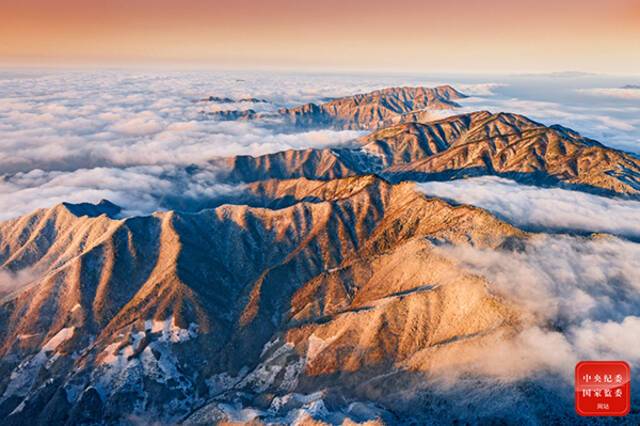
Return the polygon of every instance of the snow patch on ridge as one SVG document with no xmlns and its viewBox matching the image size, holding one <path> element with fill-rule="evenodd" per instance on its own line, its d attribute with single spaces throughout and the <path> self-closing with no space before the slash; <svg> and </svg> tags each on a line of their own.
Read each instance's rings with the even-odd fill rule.
<svg viewBox="0 0 640 426">
<path fill-rule="evenodd" d="M 314 334 L 311 334 L 308 339 L 308 346 L 306 355 L 306 362 L 311 364 L 314 360 L 325 348 L 331 344 L 334 339 L 328 339 L 326 340 L 319 337 Z"/>
<path fill-rule="evenodd" d="M 12 396 L 26 396 L 28 392 L 33 385 L 42 367 L 47 369 L 59 358 L 58 354 L 49 355 L 56 350 L 60 345 L 71 338 L 75 331 L 75 327 L 68 327 L 62 329 L 44 344 L 39 352 L 32 357 L 21 362 L 12 372 L 10 377 L 11 381 L 0 399 L 1 402 Z"/>
<path fill-rule="evenodd" d="M 200 398 L 193 397 L 196 393 L 191 379 L 181 370 L 179 360 L 171 349 L 172 344 L 182 340 L 171 339 L 172 333 L 168 336 L 162 335 L 158 340 L 152 341 L 142 349 L 142 340 L 147 335 L 144 330 L 131 335 L 131 343 L 122 347 L 121 343 L 116 342 L 108 346 L 103 353 L 106 353 L 100 365 L 92 371 L 91 383 L 95 383 L 95 387 L 104 402 L 124 392 L 130 394 L 134 402 L 134 409 L 133 414 L 148 414 L 144 408 L 150 399 L 157 400 L 162 398 L 161 410 L 163 414 L 163 418 L 176 419 L 185 415 L 192 410 L 194 406 L 203 402 Z M 157 322 L 155 330 L 166 330 L 164 322 Z M 162 386 L 161 390 L 156 386 L 149 387 L 149 382 L 154 382 Z"/>
<path fill-rule="evenodd" d="M 237 385 L 238 388 L 248 388 L 256 392 L 263 392 L 272 387 L 285 391 L 292 391 L 297 385 L 298 381 L 298 377 L 302 372 L 304 368 L 305 362 L 304 358 L 300 358 L 295 351 L 293 345 L 289 343 L 285 343 L 276 349 Z M 276 378 L 281 375 L 282 378 L 280 382 L 276 384 Z M 269 342 L 265 346 L 273 347 L 274 342 Z M 263 354 L 268 353 L 269 349 L 264 348 Z"/>
<path fill-rule="evenodd" d="M 42 351 L 52 351 L 56 349 L 60 344 L 69 339 L 74 335 L 75 327 L 62 328 L 55 336 L 54 336 L 42 347 Z"/>
<path fill-rule="evenodd" d="M 184 425 L 209 424 L 216 424 L 224 421 L 233 422 L 248 423 L 259 418 L 261 424 L 278 425 L 282 424 L 293 425 L 300 425 L 309 424 L 311 419 L 330 424 L 358 424 L 384 417 L 384 411 L 372 403 L 352 402 L 342 410 L 332 411 L 328 409 L 324 401 L 326 394 L 324 390 L 308 394 L 290 393 L 275 397 L 267 409 L 260 409 L 244 404 L 239 400 L 232 403 L 214 401 L 201 409 L 185 421 Z"/>
<path fill-rule="evenodd" d="M 145 329 L 153 333 L 161 333 L 160 341 L 175 343 L 185 342 L 194 338 L 197 336 L 198 329 L 198 325 L 191 322 L 188 329 L 184 329 L 177 326 L 175 321 L 175 317 L 172 316 L 164 320 L 149 320 L 145 321 Z"/>
<path fill-rule="evenodd" d="M 206 379 L 205 382 L 209 390 L 209 396 L 215 396 L 221 393 L 233 388 L 245 377 L 248 372 L 248 368 L 244 367 L 240 371 L 237 376 L 232 376 L 226 372 L 214 375 Z"/>
</svg>

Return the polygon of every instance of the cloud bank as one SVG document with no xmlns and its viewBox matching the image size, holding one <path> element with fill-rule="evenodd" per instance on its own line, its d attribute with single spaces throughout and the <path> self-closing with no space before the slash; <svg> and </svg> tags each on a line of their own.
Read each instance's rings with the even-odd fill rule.
<svg viewBox="0 0 640 426">
<path fill-rule="evenodd" d="M 640 344 L 635 337 L 640 335 L 640 273 L 640 245 L 613 237 L 591 239 L 579 237 L 539 235 L 528 242 L 522 250 L 487 250 L 466 246 L 445 246 L 438 248 L 441 253 L 456 260 L 459 266 L 485 277 L 488 281 L 489 290 L 513 302 L 534 316 L 514 338 L 503 340 L 482 354 L 485 361 L 473 367 L 483 372 L 512 380 L 528 376 L 544 370 L 552 371 L 571 383 L 574 364 L 581 359 L 625 359 L 635 367 L 640 365 Z"/>
<path fill-rule="evenodd" d="M 80 169 L 69 172 L 35 170 L 28 172 L 15 174 L 0 182 L 0 221 L 23 215 L 41 207 L 49 207 L 62 202 L 78 203 L 83 202 L 97 203 L 104 198 L 122 207 L 124 216 L 145 215 L 160 209 L 194 210 L 224 196 L 237 195 L 242 192 L 244 186 L 221 183 L 224 170 L 211 165 L 192 168 L 170 165 L 157 165 L 153 166 L 136 166 L 123 168 L 99 167 L 88 169 Z"/>
<path fill-rule="evenodd" d="M 594 96 L 600 96 L 632 100 L 640 100 L 640 89 L 636 88 L 595 88 L 591 89 L 579 89 L 579 92 Z"/>
<path fill-rule="evenodd" d="M 478 355 L 482 361 L 470 367 L 472 372 L 510 381 L 539 376 L 547 371 L 570 386 L 575 363 L 582 359 L 624 359 L 636 367 L 640 366 L 640 346 L 634 337 L 640 334 L 640 244 L 608 235 L 585 237 L 545 233 L 532 236 L 521 249 L 481 249 L 468 246 L 443 246 L 438 248 L 445 256 L 455 259 L 459 266 L 486 278 L 490 291 L 510 301 L 527 313 L 522 330 L 516 335 L 501 340 Z M 448 182 L 434 182 L 417 184 L 425 193 L 484 208 L 525 229 L 554 231 L 609 232 L 637 240 L 640 236 L 640 202 L 602 197 L 585 193 L 555 188 L 539 188 L 496 177 L 482 177 Z"/>
<path fill-rule="evenodd" d="M 217 122 L 202 112 L 235 106 L 224 103 L 198 101 L 206 95 L 211 94 L 241 98 L 257 94 L 273 102 L 239 103 L 243 108 L 272 109 L 309 100 L 318 101 L 321 94 L 344 94 L 348 91 L 375 86 L 374 82 L 355 84 L 337 79 L 331 84 L 312 88 L 312 83 L 300 80 L 249 75 L 242 80 L 225 73 L 164 73 L 98 72 L 56 72 L 37 76 L 7 78 L 0 83 L 0 174 L 26 172 L 37 168 L 45 170 L 73 170 L 90 167 L 204 163 L 213 157 L 246 154 L 258 155 L 287 149 L 318 147 L 343 143 L 362 134 L 354 131 L 319 131 L 292 133 L 254 123 L 240 122 Z"/>
<path fill-rule="evenodd" d="M 258 122 L 221 122 L 206 116 L 207 111 L 234 107 L 270 111 L 289 104 L 321 100 L 321 96 L 346 94 L 358 89 L 367 90 L 381 82 L 330 79 L 321 86 L 303 78 L 269 77 L 253 74 L 239 76 L 229 73 L 210 73 L 58 72 L 48 73 L 8 74 L 0 82 L 0 221 L 61 202 L 96 202 L 104 198 L 122 206 L 128 215 L 149 213 L 157 209 L 183 207 L 229 192 L 229 187 L 219 182 L 220 170 L 214 170 L 208 161 L 214 158 L 242 154 L 258 155 L 290 149 L 332 146 L 350 141 L 363 133 L 354 131 L 317 130 L 294 132 Z M 200 101 L 212 95 L 237 99 L 260 96 L 271 101 L 233 103 Z M 186 167 L 197 164 L 196 169 Z"/>
<path fill-rule="evenodd" d="M 497 177 L 488 176 L 447 182 L 430 182 L 418 184 L 419 188 L 428 195 L 436 196 L 484 208 L 518 226 L 534 230 L 597 232 L 605 232 L 630 237 L 636 239 L 640 238 L 640 202 L 636 201 L 608 198 L 581 192 L 556 188 L 541 188 L 519 184 L 510 180 Z"/>
<path fill-rule="evenodd" d="M 471 96 L 491 96 L 495 95 L 495 90 L 501 88 L 509 86 L 507 83 L 478 83 L 474 84 L 464 83 L 454 85 L 456 88 L 466 95 Z"/>
<path fill-rule="evenodd" d="M 39 277 L 36 271 L 32 268 L 26 268 L 16 272 L 12 272 L 7 270 L 0 270 L 0 299 L 6 296 L 10 293 L 23 287 L 33 280 Z"/>
</svg>

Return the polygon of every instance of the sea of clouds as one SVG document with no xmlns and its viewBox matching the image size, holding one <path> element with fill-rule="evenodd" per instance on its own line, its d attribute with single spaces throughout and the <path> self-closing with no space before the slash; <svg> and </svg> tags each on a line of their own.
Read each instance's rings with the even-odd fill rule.
<svg viewBox="0 0 640 426">
<path fill-rule="evenodd" d="M 227 108 L 267 110 L 283 104 L 287 95 L 275 91 L 270 98 L 277 99 L 278 104 L 264 103 L 219 104 L 197 101 L 210 93 L 241 97 L 248 95 L 250 88 L 237 88 L 243 83 L 232 79 L 216 78 L 215 74 L 207 80 L 205 75 L 178 74 L 173 76 L 133 75 L 114 73 L 72 73 L 0 81 L 0 92 L 3 96 L 0 102 L 1 132 L 3 142 L 0 160 L 0 170 L 5 173 L 31 170 L 35 168 L 46 170 L 73 170 L 98 166 L 122 166 L 158 164 L 186 164 L 203 162 L 213 157 L 246 154 L 256 155 L 293 148 L 316 147 L 339 143 L 355 136 L 355 132 L 314 131 L 290 134 L 244 122 L 221 122 L 210 119 L 202 113 Z M 290 98 L 293 102 L 314 98 L 310 93 L 293 89 Z"/>
<path fill-rule="evenodd" d="M 63 202 L 96 202 L 107 199 L 123 207 L 125 215 L 148 214 L 158 209 L 179 208 L 191 200 L 222 195 L 238 189 L 219 183 L 223 170 L 209 162 L 213 159 L 237 155 L 260 155 L 289 149 L 318 148 L 348 143 L 364 133 L 350 130 L 296 130 L 278 125 L 277 121 L 219 121 L 209 117 L 208 112 L 236 109 L 270 113 L 280 108 L 373 90 L 393 85 L 434 85 L 438 83 L 420 77 L 398 76 L 360 76 L 238 72 L 178 71 L 172 72 L 117 70 L 97 71 L 26 70 L 0 72 L 0 221 Z M 232 99 L 257 98 L 268 102 L 208 102 L 209 96 Z M 463 87 L 473 92 L 490 93 L 491 85 L 470 84 Z M 184 170 L 190 165 L 198 165 L 197 172 Z"/>
<path fill-rule="evenodd" d="M 382 83 L 346 81 L 328 78 L 321 85 L 297 76 L 265 77 L 257 74 L 192 72 L 157 73 L 122 71 L 53 71 L 46 73 L 32 72 L 0 73 L 0 220 L 14 217 L 41 207 L 49 207 L 60 202 L 96 202 L 107 199 L 122 206 L 127 214 L 148 214 L 160 208 L 171 208 L 165 201 L 178 196 L 207 197 L 229 190 L 228 186 L 215 184 L 220 171 L 208 163 L 214 158 L 244 154 L 257 155 L 285 150 L 334 145 L 349 141 L 362 134 L 354 131 L 317 130 L 297 132 L 251 122 L 216 121 L 208 117 L 206 112 L 235 108 L 269 112 L 281 107 L 380 87 Z M 210 96 L 240 98 L 261 97 L 270 102 L 217 103 L 200 101 Z M 194 164 L 199 166 L 199 173 L 186 173 L 183 168 Z"/>
<path fill-rule="evenodd" d="M 536 318 L 514 338 L 506 340 L 483 355 L 486 360 L 476 366 L 481 372 L 515 380 L 540 371 L 551 371 L 571 384 L 573 367 L 580 359 L 624 359 L 634 367 L 640 367 L 640 314 L 640 233 L 640 201 L 610 198 L 559 188 L 542 188 L 520 184 L 507 179 L 495 177 L 479 177 L 449 182 L 430 182 L 417 184 L 425 194 L 484 208 L 506 221 L 527 230 L 536 231 L 525 245 L 517 250 L 509 249 L 490 250 L 467 246 L 444 246 L 439 248 L 445 255 L 456 260 L 460 266 L 487 278 L 491 290 L 533 314 Z"/>
<path fill-rule="evenodd" d="M 445 256 L 455 261 L 458 266 L 486 278 L 489 291 L 505 299 L 527 314 L 517 334 L 498 341 L 489 348 L 479 348 L 478 362 L 457 372 L 449 386 L 461 384 L 459 374 L 471 373 L 496 380 L 503 384 L 534 378 L 554 390 L 561 398 L 548 403 L 570 406 L 574 365 L 581 360 L 625 360 L 632 366 L 634 386 L 640 378 L 637 372 L 640 365 L 640 276 L 640 230 L 637 220 L 640 216 L 640 202 L 621 199 L 613 199 L 557 188 L 538 188 L 495 177 L 483 177 L 451 182 L 422 183 L 418 186 L 427 194 L 481 207 L 522 228 L 535 231 L 523 245 L 516 248 L 483 249 L 478 247 L 445 245 L 436 248 Z M 500 398 L 506 405 L 513 403 L 507 395 Z M 476 387 L 468 392 L 484 394 Z"/>
<path fill-rule="evenodd" d="M 546 232 L 569 232 L 582 233 L 605 232 L 640 241 L 640 201 L 607 197 L 576 191 L 558 188 L 543 188 L 520 184 L 508 179 L 491 176 L 486 176 L 447 182 L 427 182 L 418 184 L 419 188 L 427 194 L 451 200 L 458 203 L 474 205 L 488 210 L 511 223 L 528 230 Z"/>
<path fill-rule="evenodd" d="M 483 361 L 473 367 L 483 372 L 511 380 L 516 380 L 541 371 L 549 371 L 568 383 L 572 383 L 572 372 L 577 361 L 587 359 L 621 359 L 630 363 L 633 370 L 640 365 L 640 341 L 636 338 L 640 333 L 640 276 L 637 272 L 640 267 L 640 245 L 611 236 L 590 239 L 576 236 L 543 234 L 534 236 L 521 250 L 489 250 L 466 246 L 444 246 L 438 249 L 445 255 L 456 260 L 459 266 L 486 277 L 491 291 L 515 303 L 535 317 L 513 338 L 506 339 L 483 352 Z"/>
<path fill-rule="evenodd" d="M 555 102 L 532 93 L 524 79 L 491 77 L 475 78 L 448 76 L 302 74 L 255 72 L 76 70 L 0 71 L 0 220 L 16 217 L 39 207 L 49 207 L 58 202 L 97 202 L 104 198 L 120 204 L 127 214 L 147 214 L 155 210 L 177 207 L 167 201 L 183 196 L 187 198 L 211 196 L 230 190 L 228 186 L 217 184 L 221 170 L 208 164 L 212 159 L 242 154 L 257 155 L 291 149 L 333 146 L 350 142 L 363 132 L 331 130 L 295 131 L 272 122 L 248 121 L 216 121 L 206 113 L 228 109 L 252 109 L 259 112 L 273 112 L 280 108 L 398 85 L 433 85 L 450 83 L 471 97 L 463 101 L 463 108 L 446 114 L 482 109 L 520 112 L 549 124 L 559 122 L 611 145 L 637 152 L 640 145 L 638 103 L 628 102 L 613 108 L 607 94 L 598 92 L 593 83 L 570 90 L 579 97 L 604 100 L 586 105 L 563 93 Z M 206 102 L 208 96 L 263 99 L 269 102 Z M 192 164 L 199 165 L 200 173 L 186 173 L 182 169 Z"/>
</svg>

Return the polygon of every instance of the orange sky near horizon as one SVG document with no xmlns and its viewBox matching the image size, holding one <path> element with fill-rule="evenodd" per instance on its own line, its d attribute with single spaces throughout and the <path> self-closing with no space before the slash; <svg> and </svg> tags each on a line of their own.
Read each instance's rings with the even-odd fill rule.
<svg viewBox="0 0 640 426">
<path fill-rule="evenodd" d="M 326 0 L 318 2 L 299 0 L 178 1 L 158 0 L 113 0 L 109 1 L 71 0 L 0 0 L 0 65 L 134 65 L 155 64 L 257 68 L 336 69 L 375 71 L 466 72 L 539 72 L 569 70 L 640 74 L 640 0 L 549 0 L 527 1 L 488 0 L 394 0 Z"/>
</svg>

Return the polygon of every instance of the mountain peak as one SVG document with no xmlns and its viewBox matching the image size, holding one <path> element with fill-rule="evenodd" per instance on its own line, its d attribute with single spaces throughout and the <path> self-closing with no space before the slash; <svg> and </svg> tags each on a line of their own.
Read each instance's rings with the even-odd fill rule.
<svg viewBox="0 0 640 426">
<path fill-rule="evenodd" d="M 63 202 L 62 205 L 72 214 L 79 217 L 84 216 L 93 217 L 97 217 L 104 214 L 110 218 L 115 218 L 122 212 L 122 208 L 106 199 L 102 199 L 97 204 L 89 203 L 73 203 Z"/>
<path fill-rule="evenodd" d="M 455 100 L 467 97 L 449 85 L 444 85 L 433 88 L 421 87 L 392 87 L 335 99 L 325 103 L 319 104 L 311 103 L 280 111 L 296 126 L 327 126 L 354 129 L 377 129 L 402 121 L 404 115 L 417 111 L 432 110 L 447 110 L 459 107 Z"/>
</svg>

